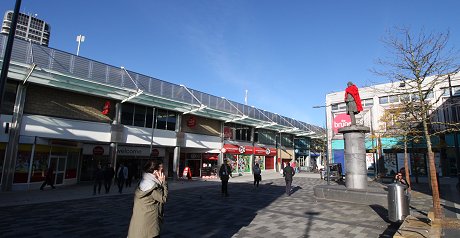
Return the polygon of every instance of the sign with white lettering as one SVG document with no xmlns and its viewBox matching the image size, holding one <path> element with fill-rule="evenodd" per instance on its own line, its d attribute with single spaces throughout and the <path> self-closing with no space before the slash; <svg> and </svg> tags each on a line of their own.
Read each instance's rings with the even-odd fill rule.
<svg viewBox="0 0 460 238">
<path fill-rule="evenodd" d="M 339 133 L 338 132 L 338 129 L 351 125 L 351 120 L 350 116 L 345 113 L 341 113 L 336 115 L 333 120 L 333 124 L 332 127 L 335 134 Z"/>
<path fill-rule="evenodd" d="M 148 157 L 151 155 L 155 157 L 164 157 L 165 155 L 165 149 L 163 148 L 153 148 L 150 151 L 150 147 L 146 147 L 126 146 L 118 146 L 117 150 L 117 154 L 120 156 L 141 156 Z"/>
</svg>

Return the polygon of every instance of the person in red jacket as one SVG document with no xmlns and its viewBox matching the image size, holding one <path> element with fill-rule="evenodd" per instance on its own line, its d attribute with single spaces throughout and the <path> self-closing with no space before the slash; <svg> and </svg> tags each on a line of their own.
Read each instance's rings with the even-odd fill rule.
<svg viewBox="0 0 460 238">
<path fill-rule="evenodd" d="M 356 125 L 355 113 L 356 114 L 357 114 L 363 110 L 360 97 L 359 94 L 358 88 L 351 82 L 347 82 L 347 87 L 345 91 L 345 101 L 347 110 L 347 114 L 350 115 L 351 119 L 351 125 Z"/>
</svg>

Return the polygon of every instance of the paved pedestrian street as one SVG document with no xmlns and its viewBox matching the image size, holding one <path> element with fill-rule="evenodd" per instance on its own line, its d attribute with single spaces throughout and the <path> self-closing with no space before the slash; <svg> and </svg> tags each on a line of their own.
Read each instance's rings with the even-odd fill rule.
<svg viewBox="0 0 460 238">
<path fill-rule="evenodd" d="M 294 193 L 290 196 L 285 195 L 284 179 L 264 180 L 258 189 L 254 189 L 250 182 L 238 183 L 229 183 L 229 197 L 221 197 L 220 187 L 216 182 L 206 186 L 180 189 L 171 191 L 165 210 L 165 220 L 161 237 L 327 237 L 389 237 L 394 234 L 397 228 L 386 222 L 386 208 L 326 201 L 316 201 L 313 194 L 313 187 L 318 184 L 324 184 L 323 180 L 308 178 L 295 178 L 293 185 Z M 1 237 L 126 237 L 133 203 L 133 194 L 125 194 L 110 196 L 99 196 L 83 199 L 4 207 L 0 207 L 0 231 Z"/>
</svg>

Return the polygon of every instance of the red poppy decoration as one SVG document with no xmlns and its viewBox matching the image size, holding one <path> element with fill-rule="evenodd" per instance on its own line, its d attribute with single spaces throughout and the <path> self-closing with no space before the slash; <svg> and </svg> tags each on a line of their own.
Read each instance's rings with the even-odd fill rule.
<svg viewBox="0 0 460 238">
<path fill-rule="evenodd" d="M 106 101 L 104 106 L 102 112 L 103 115 L 107 115 L 109 113 L 110 109 L 110 101 Z"/>
</svg>

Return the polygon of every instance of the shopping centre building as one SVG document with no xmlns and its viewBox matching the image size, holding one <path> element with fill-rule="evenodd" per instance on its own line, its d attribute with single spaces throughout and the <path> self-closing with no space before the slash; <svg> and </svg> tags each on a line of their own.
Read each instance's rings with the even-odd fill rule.
<svg viewBox="0 0 460 238">
<path fill-rule="evenodd" d="M 134 72 L 121 67 L 116 67 L 15 38 L 3 102 L 1 107 L 0 160 L 3 190 L 38 189 L 49 165 L 56 168 L 54 181 L 57 185 L 78 183 L 92 180 L 96 166 L 111 164 L 116 168 L 121 163 L 128 166 L 130 173 L 135 177 L 140 177 L 142 164 L 148 159 L 155 158 L 163 160 L 168 177 L 179 178 L 186 166 L 190 168 L 194 177 L 215 177 L 219 165 L 226 158 L 230 159 L 235 175 L 251 173 L 253 163 L 258 162 L 264 170 L 280 170 L 284 162 L 297 160 L 302 167 L 310 166 L 310 138 L 322 136 L 326 131 L 322 128 L 260 109 L 232 101 Z M 7 39 L 7 35 L 0 35 L 0 55 L 4 55 Z"/>
<path fill-rule="evenodd" d="M 366 134 L 365 142 L 367 166 L 371 173 L 376 166 L 381 173 L 391 175 L 404 166 L 404 146 L 401 137 L 392 137 L 385 134 L 386 122 L 381 118 L 386 111 L 396 108 L 405 100 L 417 99 L 415 94 L 408 91 L 406 85 L 400 82 L 373 85 L 368 87 L 359 88 L 363 111 L 356 115 L 358 124 L 364 125 L 370 128 L 371 132 Z M 429 77 L 426 81 L 438 80 L 435 87 L 426 94 L 426 101 L 433 106 L 429 114 L 432 126 L 429 131 L 433 134 L 431 139 L 433 150 L 435 154 L 435 162 L 439 176 L 457 176 L 458 143 L 455 143 L 455 135 L 460 140 L 458 133 L 445 130 L 442 125 L 453 125 L 458 122 L 460 109 L 460 74 L 449 77 Z M 344 163 L 344 144 L 343 137 L 337 130 L 352 123 L 346 112 L 346 105 L 344 101 L 345 91 L 326 94 L 327 129 L 328 141 L 328 156 L 335 163 Z M 427 176 L 428 161 L 426 143 L 424 139 L 415 139 L 408 143 L 408 150 L 411 175 L 422 176 Z M 344 81 L 344 90 L 347 85 Z"/>
</svg>

